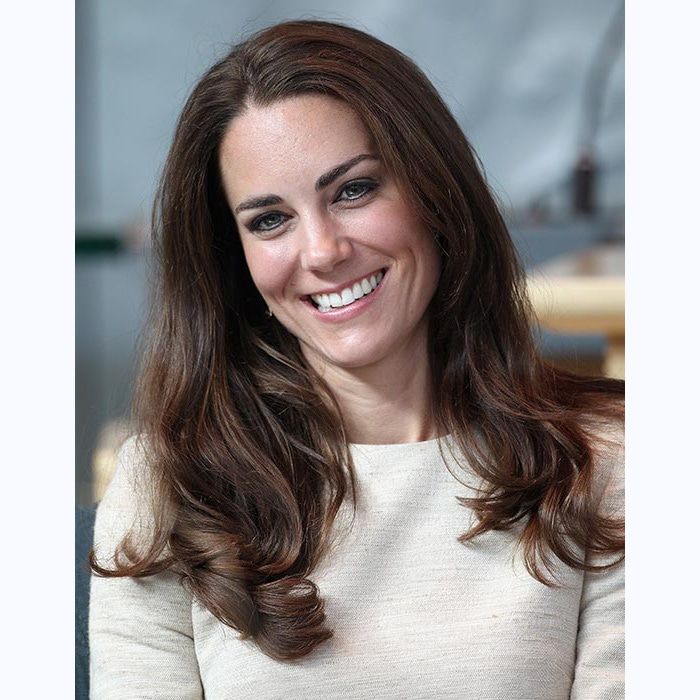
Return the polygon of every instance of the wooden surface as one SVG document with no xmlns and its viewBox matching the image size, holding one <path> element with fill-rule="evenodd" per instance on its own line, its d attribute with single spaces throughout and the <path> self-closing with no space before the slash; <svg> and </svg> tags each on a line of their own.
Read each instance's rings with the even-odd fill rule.
<svg viewBox="0 0 700 700">
<path fill-rule="evenodd" d="M 624 378 L 624 352 L 625 332 L 624 309 L 624 250 L 622 246 L 609 245 L 595 248 L 551 261 L 531 273 L 528 278 L 528 292 L 538 323 L 548 330 L 561 333 L 582 334 L 605 333 L 608 344 L 603 367 L 607 376 Z"/>
</svg>

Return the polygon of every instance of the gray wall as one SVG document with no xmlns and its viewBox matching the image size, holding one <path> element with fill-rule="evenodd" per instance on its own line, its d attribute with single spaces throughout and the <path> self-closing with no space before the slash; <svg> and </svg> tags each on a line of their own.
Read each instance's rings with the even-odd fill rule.
<svg viewBox="0 0 700 700">
<path fill-rule="evenodd" d="M 251 31 L 278 20 L 310 16 L 344 21 L 368 30 L 410 55 L 435 83 L 479 152 L 494 187 L 507 204 L 520 209 L 541 193 L 558 186 L 569 171 L 577 150 L 584 77 L 606 28 L 620 4 L 609 0 L 446 0 L 428 3 L 415 0 L 375 0 L 363 3 L 238 0 L 95 0 L 78 2 L 78 121 L 77 158 L 78 162 L 77 227 L 110 229 L 145 219 L 178 112 L 197 77 L 233 43 Z M 619 205 L 623 199 L 624 70 L 621 56 L 616 60 L 605 96 L 598 143 L 604 165 L 603 201 Z"/>
<path fill-rule="evenodd" d="M 479 153 L 496 194 L 511 213 L 514 237 L 527 264 L 534 265 L 553 255 L 586 246 L 619 224 L 624 192 L 624 64 L 619 52 L 603 94 L 600 125 L 595 141 L 602 169 L 599 192 L 604 215 L 586 223 L 568 219 L 567 183 L 579 146 L 584 80 L 604 34 L 620 4 L 607 0 L 446 0 L 435 2 L 412 0 L 375 0 L 363 3 L 238 0 L 76 0 L 76 222 L 79 235 L 123 235 L 147 221 L 155 186 L 180 109 L 198 76 L 231 45 L 250 32 L 278 20 L 311 17 L 343 21 L 369 31 L 410 55 L 435 83 Z M 99 428 L 109 419 L 123 415 L 127 409 L 134 363 L 134 344 L 145 306 L 145 261 L 142 253 L 130 253 L 76 258 L 76 415 L 77 501 L 89 502 L 89 460 Z M 576 339 L 545 336 L 545 346 L 554 351 L 597 352 L 603 344 L 600 338 Z M 545 196 L 555 223 L 534 228 L 522 211 Z"/>
</svg>

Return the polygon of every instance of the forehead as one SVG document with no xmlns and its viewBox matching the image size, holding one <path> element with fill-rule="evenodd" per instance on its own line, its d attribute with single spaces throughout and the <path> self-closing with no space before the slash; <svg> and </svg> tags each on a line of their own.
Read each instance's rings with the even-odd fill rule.
<svg viewBox="0 0 700 700">
<path fill-rule="evenodd" d="M 358 154 L 372 150 L 370 137 L 361 120 L 351 107 L 340 100 L 324 96 L 307 95 L 288 98 L 265 106 L 251 104 L 238 116 L 233 119 L 222 140 L 219 157 L 222 176 L 229 197 L 245 196 L 257 192 L 265 192 L 273 187 L 315 180 L 321 173 Z"/>
</svg>

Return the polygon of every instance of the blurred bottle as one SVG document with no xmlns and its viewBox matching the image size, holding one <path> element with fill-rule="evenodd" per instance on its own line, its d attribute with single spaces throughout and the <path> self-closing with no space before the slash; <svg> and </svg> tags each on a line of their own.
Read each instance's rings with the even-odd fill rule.
<svg viewBox="0 0 700 700">
<path fill-rule="evenodd" d="M 597 211 L 596 194 L 596 177 L 597 171 L 595 161 L 591 152 L 583 151 L 579 157 L 576 163 L 573 174 L 572 199 L 572 205 L 573 213 L 578 216 L 592 216 Z"/>
</svg>

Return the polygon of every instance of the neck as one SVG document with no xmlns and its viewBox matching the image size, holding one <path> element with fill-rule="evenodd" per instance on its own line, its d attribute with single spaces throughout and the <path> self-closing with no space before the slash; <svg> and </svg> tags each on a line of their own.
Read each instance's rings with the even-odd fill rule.
<svg viewBox="0 0 700 700">
<path fill-rule="evenodd" d="M 346 368 L 330 365 L 315 368 L 329 386 L 340 406 L 349 442 L 364 444 L 391 444 L 417 442 L 437 437 L 437 433 L 432 416 L 432 387 L 427 347 L 427 335 L 417 347 L 406 347 L 374 364 L 357 368 Z"/>
</svg>

